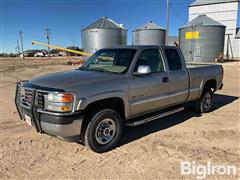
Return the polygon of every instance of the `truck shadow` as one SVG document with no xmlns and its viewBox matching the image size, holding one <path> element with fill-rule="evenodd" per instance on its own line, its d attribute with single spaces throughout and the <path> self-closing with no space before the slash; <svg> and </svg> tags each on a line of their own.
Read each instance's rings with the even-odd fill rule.
<svg viewBox="0 0 240 180">
<path fill-rule="evenodd" d="M 158 131 L 164 130 L 189 120 L 193 117 L 199 117 L 202 115 L 191 110 L 185 110 L 180 112 L 151 122 L 134 127 L 125 127 L 124 130 L 123 136 L 120 142 L 120 146 L 131 142 Z M 218 109 L 231 103 L 238 99 L 239 97 L 216 94 L 215 94 L 214 98 L 213 111 Z"/>
</svg>

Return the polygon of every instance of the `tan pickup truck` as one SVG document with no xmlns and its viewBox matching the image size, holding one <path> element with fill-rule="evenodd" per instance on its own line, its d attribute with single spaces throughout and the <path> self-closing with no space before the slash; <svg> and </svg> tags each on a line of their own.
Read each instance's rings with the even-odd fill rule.
<svg viewBox="0 0 240 180">
<path fill-rule="evenodd" d="M 24 81 L 17 83 L 16 96 L 16 104 L 20 117 L 35 128 L 37 132 L 58 136 L 68 140 L 81 142 L 91 149 L 96 152 L 104 152 L 116 147 L 121 137 L 124 125 L 131 126 L 139 125 L 183 110 L 185 105 L 190 102 L 195 104 L 196 110 L 201 113 L 205 113 L 211 110 L 214 92 L 222 88 L 223 70 L 222 65 L 192 64 L 186 64 L 181 52 L 178 48 L 167 46 L 126 46 L 121 47 L 102 49 L 98 51 L 88 59 L 88 61 L 79 68 L 71 71 L 51 74 Z"/>
</svg>

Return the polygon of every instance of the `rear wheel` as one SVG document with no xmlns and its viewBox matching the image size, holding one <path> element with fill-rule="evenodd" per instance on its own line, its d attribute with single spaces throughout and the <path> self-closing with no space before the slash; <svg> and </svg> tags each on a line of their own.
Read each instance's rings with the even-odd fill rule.
<svg viewBox="0 0 240 180">
<path fill-rule="evenodd" d="M 195 103 L 195 108 L 197 112 L 204 113 L 210 112 L 212 108 L 213 100 L 213 92 L 210 88 L 208 89 L 203 90 L 203 92 L 200 98 L 201 99 L 198 99 Z"/>
<path fill-rule="evenodd" d="M 114 148 L 118 143 L 121 137 L 123 127 L 122 120 L 118 112 L 112 109 L 106 109 L 98 111 L 92 115 L 89 123 L 87 126 L 86 132 L 84 137 L 85 145 L 95 152 L 99 152 L 100 153 L 108 151 Z"/>
</svg>

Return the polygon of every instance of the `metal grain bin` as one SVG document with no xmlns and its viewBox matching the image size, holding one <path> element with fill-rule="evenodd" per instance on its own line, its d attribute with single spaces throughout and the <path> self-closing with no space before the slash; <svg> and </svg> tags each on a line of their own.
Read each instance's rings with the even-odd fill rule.
<svg viewBox="0 0 240 180">
<path fill-rule="evenodd" d="M 123 26 L 118 24 L 112 20 L 106 17 L 105 17 L 100 18 L 100 19 L 82 30 L 82 41 L 83 47 L 85 52 L 92 53 L 93 53 L 100 49 L 120 45 L 126 45 L 127 43 L 127 30 Z"/>
<path fill-rule="evenodd" d="M 224 46 L 225 32 L 226 26 L 223 25 L 217 22 L 205 15 L 199 15 L 198 17 L 194 19 L 185 26 L 179 29 L 179 45 L 181 49 L 186 60 L 186 61 L 199 62 L 214 62 L 216 58 L 220 57 L 223 54 L 224 50 Z"/>
<path fill-rule="evenodd" d="M 148 22 L 144 25 L 132 31 L 133 41 L 132 39 L 132 44 L 135 45 L 165 45 L 166 39 L 166 30 L 150 21 L 151 22 Z"/>
</svg>

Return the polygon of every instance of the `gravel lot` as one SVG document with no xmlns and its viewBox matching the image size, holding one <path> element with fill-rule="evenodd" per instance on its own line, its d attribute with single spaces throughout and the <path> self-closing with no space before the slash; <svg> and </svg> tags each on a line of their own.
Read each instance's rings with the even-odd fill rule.
<svg viewBox="0 0 240 180">
<path fill-rule="evenodd" d="M 88 178 L 95 179 L 104 178 L 137 179 L 141 178 L 146 179 L 181 179 L 192 178 L 196 179 L 196 176 L 181 176 L 180 171 L 180 162 L 183 160 L 205 165 L 209 162 L 216 165 L 234 165 L 239 168 L 240 158 L 240 108 L 239 104 L 240 90 L 240 62 L 232 62 L 224 63 L 224 88 L 215 95 L 214 106 L 213 112 L 207 114 L 201 115 L 186 110 L 171 116 L 143 125 L 137 127 L 125 128 L 124 134 L 119 147 L 109 152 L 101 154 L 96 154 L 80 144 L 67 142 L 44 134 L 37 134 L 34 129 L 19 119 L 14 103 L 15 89 L 15 85 L 17 81 L 26 79 L 45 74 L 72 69 L 77 67 L 64 65 L 70 59 L 30 59 L 26 60 L 14 59 L 0 59 L 1 66 L 0 101 L 0 133 L 1 139 L 0 143 L 1 149 L 0 160 L 1 164 L 0 173 L 0 179 L 52 179 L 77 178 L 81 179 Z M 208 179 L 239 179 L 239 169 L 237 175 L 233 176 L 209 176 Z"/>
</svg>

